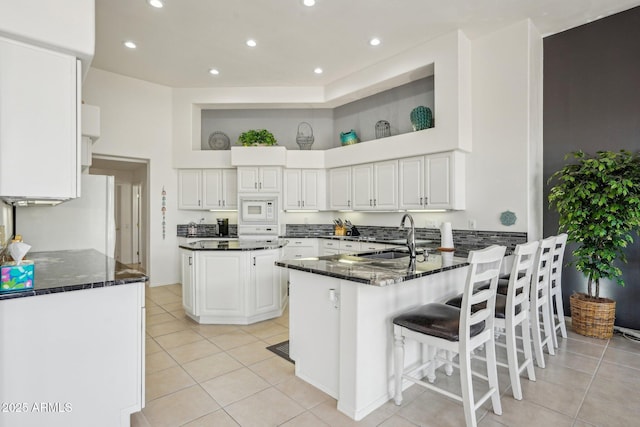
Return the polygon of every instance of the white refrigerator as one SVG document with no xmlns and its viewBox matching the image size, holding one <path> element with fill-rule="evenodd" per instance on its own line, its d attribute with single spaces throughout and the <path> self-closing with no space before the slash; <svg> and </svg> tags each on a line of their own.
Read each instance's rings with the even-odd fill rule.
<svg viewBox="0 0 640 427">
<path fill-rule="evenodd" d="M 32 246 L 30 252 L 78 249 L 88 249 L 92 248 L 111 257 L 115 256 L 115 185 L 114 176 L 91 175 L 83 174 L 81 178 L 81 197 L 67 201 L 55 206 L 34 206 L 17 208 L 15 221 L 16 229 L 16 234 L 21 234 L 24 242 Z"/>
</svg>

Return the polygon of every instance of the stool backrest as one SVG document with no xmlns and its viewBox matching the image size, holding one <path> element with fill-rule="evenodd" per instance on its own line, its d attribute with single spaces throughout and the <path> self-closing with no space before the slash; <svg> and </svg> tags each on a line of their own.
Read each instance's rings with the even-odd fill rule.
<svg viewBox="0 0 640 427">
<path fill-rule="evenodd" d="M 555 246 L 556 236 L 551 236 L 540 241 L 540 244 L 537 253 L 531 282 L 530 301 L 536 301 L 534 307 L 538 307 L 543 303 L 548 300 L 549 290 L 549 284 L 551 268 L 551 262 Z"/>
<path fill-rule="evenodd" d="M 493 323 L 495 308 L 495 300 L 501 264 L 506 250 L 505 246 L 492 245 L 484 249 L 470 252 L 468 258 L 469 268 L 464 289 L 460 315 L 459 334 L 461 344 L 469 341 L 471 326 L 484 322 L 484 330 L 493 333 Z M 486 289 L 473 291 L 477 286 L 490 281 L 490 287 Z M 472 313 L 472 306 L 485 303 L 485 308 Z"/>
<path fill-rule="evenodd" d="M 560 285 L 563 265 L 563 261 L 565 249 L 567 241 L 567 233 L 563 233 L 556 236 L 555 245 L 552 255 L 550 277 L 550 287 L 553 288 L 556 286 Z"/>
<path fill-rule="evenodd" d="M 520 305 L 522 313 L 529 309 L 529 299 L 531 279 L 533 273 L 537 252 L 540 245 L 539 240 L 517 245 L 513 254 L 514 258 L 509 280 L 506 302 L 506 308 L 510 313 L 505 312 L 505 318 L 509 315 L 515 316 L 515 312 L 516 306 Z"/>
</svg>

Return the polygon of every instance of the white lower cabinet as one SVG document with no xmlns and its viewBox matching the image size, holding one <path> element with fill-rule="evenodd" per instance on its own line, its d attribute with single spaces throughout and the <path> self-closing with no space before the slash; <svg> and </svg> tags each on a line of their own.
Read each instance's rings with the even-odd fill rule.
<svg viewBox="0 0 640 427">
<path fill-rule="evenodd" d="M 449 152 L 399 159 L 399 209 L 465 209 L 465 154 L 455 151 Z"/>
<path fill-rule="evenodd" d="M 318 239 L 314 238 L 292 238 L 288 240 L 288 244 L 284 247 L 282 259 L 289 260 L 318 256 L 319 252 L 318 243 Z"/>
<path fill-rule="evenodd" d="M 181 250 L 183 290 L 183 306 L 188 316 L 201 324 L 249 324 L 280 316 L 287 302 L 287 295 L 282 289 L 283 285 L 279 270 L 274 264 L 280 257 L 281 249 L 250 251 L 197 251 Z"/>
</svg>

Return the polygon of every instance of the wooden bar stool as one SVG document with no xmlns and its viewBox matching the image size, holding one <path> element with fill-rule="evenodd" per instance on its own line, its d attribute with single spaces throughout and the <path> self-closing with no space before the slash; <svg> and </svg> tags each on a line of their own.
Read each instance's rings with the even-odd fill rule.
<svg viewBox="0 0 640 427">
<path fill-rule="evenodd" d="M 567 234 L 563 233 L 556 236 L 555 247 L 552 254 L 550 278 L 550 300 L 549 304 L 551 320 L 551 324 L 553 332 L 553 344 L 557 349 L 558 343 L 557 331 L 560 330 L 562 338 L 567 338 L 567 333 L 564 314 L 561 282 L 563 265 L 563 259 L 567 241 Z"/>
<path fill-rule="evenodd" d="M 476 411 L 487 399 L 491 398 L 494 413 L 501 415 L 502 411 L 499 393 L 493 328 L 494 324 L 495 298 L 500 266 L 506 250 L 505 246 L 493 246 L 480 250 L 470 252 L 468 257 L 469 267 L 464 289 L 461 308 L 439 303 L 426 304 L 399 315 L 393 319 L 394 329 L 395 404 L 400 405 L 402 401 L 402 384 L 405 379 L 454 399 L 462 402 L 467 426 L 472 427 L 477 426 Z M 452 365 L 459 368 L 462 393 L 458 395 L 431 384 L 435 381 L 434 369 L 443 364 L 449 369 Z M 404 360 L 404 347 L 406 339 L 417 341 L 426 347 L 429 360 L 417 367 L 412 367 L 405 371 Z M 474 349 L 485 345 L 487 377 L 471 371 L 471 357 Z M 478 401 L 474 401 L 472 374 L 489 382 L 489 390 Z M 428 383 L 414 375 L 428 368 Z M 474 291 L 475 285 L 490 281 L 489 289 Z M 452 362 L 451 353 L 459 354 L 459 364 Z M 485 307 L 473 312 L 471 306 L 483 303 Z M 447 356 L 441 357 L 437 350 L 446 350 Z"/>
</svg>

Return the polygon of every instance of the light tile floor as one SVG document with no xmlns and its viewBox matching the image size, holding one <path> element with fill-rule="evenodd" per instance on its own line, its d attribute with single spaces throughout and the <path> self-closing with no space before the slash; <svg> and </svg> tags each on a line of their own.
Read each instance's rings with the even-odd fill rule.
<svg viewBox="0 0 640 427">
<path fill-rule="evenodd" d="M 132 426 L 212 426 L 216 427 L 237 426 L 337 427 L 350 426 L 411 427 L 419 426 L 464 426 L 462 405 L 415 385 L 404 393 L 404 403 L 398 407 L 390 401 L 359 422 L 351 420 L 336 409 L 336 400 L 294 376 L 294 365 L 268 351 L 266 347 L 288 339 L 288 313 L 279 318 L 246 326 L 224 325 L 199 325 L 184 315 L 181 302 L 181 288 L 180 284 L 147 289 L 146 392 L 146 408 L 132 416 Z M 562 339 L 556 356 L 546 355 L 547 369 L 536 368 L 537 382 L 522 379 L 524 400 L 518 402 L 512 398 L 507 371 L 499 368 L 501 399 L 504 414 L 496 416 L 487 401 L 477 412 L 480 427 L 514 426 L 575 427 L 600 426 L 640 426 L 640 344 L 618 335 L 609 340 L 592 339 L 570 332 L 568 339 Z M 438 381 L 450 384 L 452 389 L 459 387 L 455 373 L 451 378 L 439 374 Z"/>
</svg>

